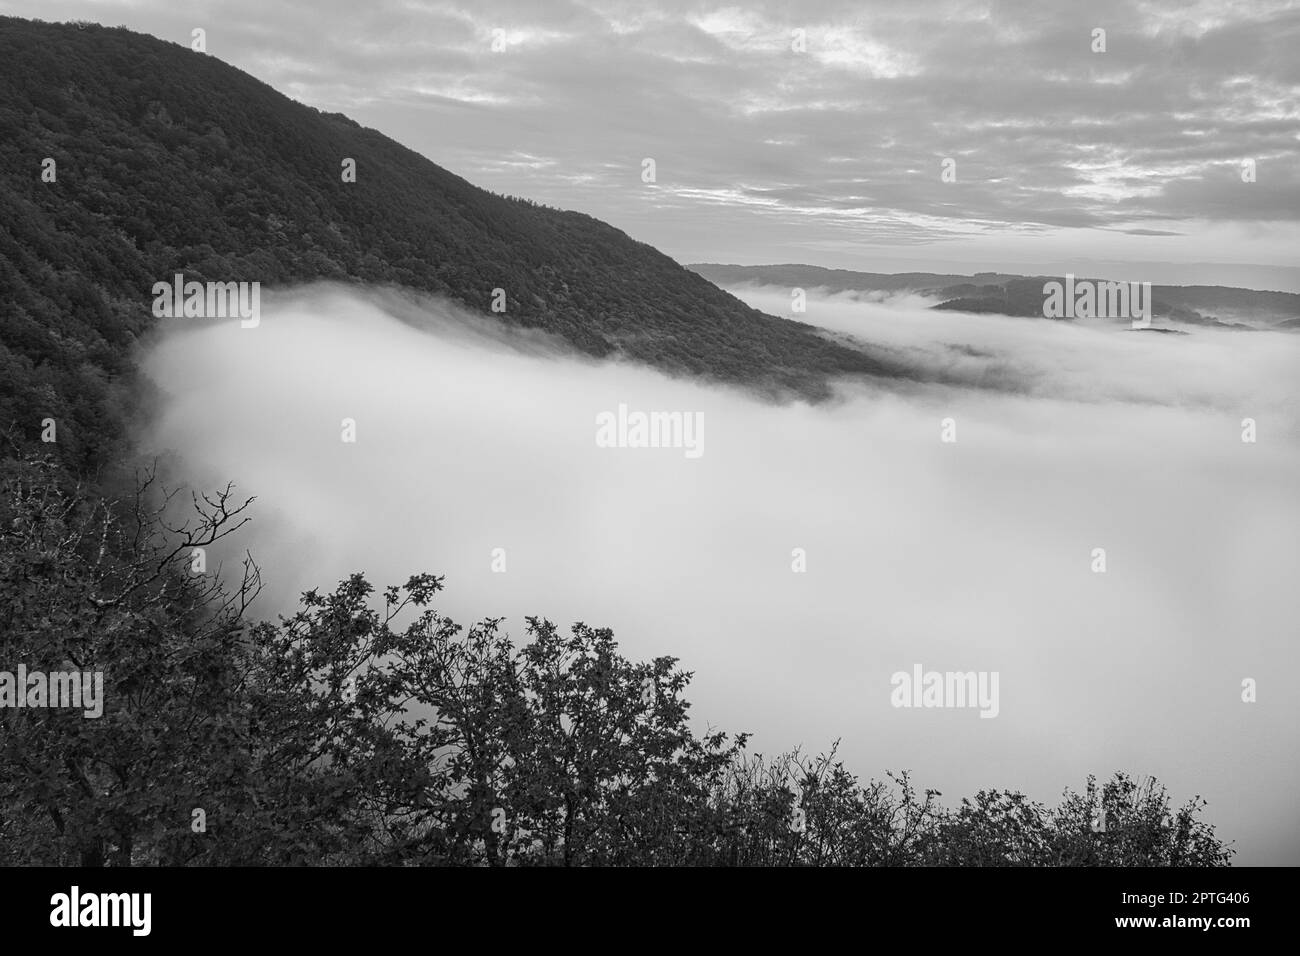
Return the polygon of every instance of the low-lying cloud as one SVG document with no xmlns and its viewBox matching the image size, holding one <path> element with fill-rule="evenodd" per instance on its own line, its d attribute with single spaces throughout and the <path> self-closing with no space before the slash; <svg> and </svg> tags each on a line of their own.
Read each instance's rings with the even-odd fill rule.
<svg viewBox="0 0 1300 956">
<path fill-rule="evenodd" d="M 671 379 L 643 367 L 578 358 L 540 333 L 521 333 L 437 302 L 321 286 L 264 297 L 261 326 L 181 319 L 151 348 L 146 366 L 165 398 L 140 440 L 147 451 L 177 450 L 194 484 L 235 483 L 260 501 L 244 540 L 266 569 L 265 617 L 288 608 L 300 592 L 363 570 L 380 586 L 424 570 L 447 575 L 441 610 L 462 621 L 501 615 L 516 635 L 526 614 L 612 627 L 629 657 L 675 654 L 694 674 L 695 720 L 754 734 L 762 752 L 841 739 L 847 765 L 865 777 L 904 767 L 951 800 L 984 787 L 1020 789 L 1043 801 L 1118 769 L 1158 776 L 1180 798 L 1203 794 L 1220 833 L 1238 842 L 1241 863 L 1300 863 L 1293 821 L 1300 705 L 1287 677 L 1297 672 L 1295 581 L 1300 570 L 1300 426 L 1293 391 L 1300 339 L 1282 334 L 1203 331 L 1187 337 L 1124 332 L 1120 327 L 930 312 L 920 303 L 811 298 L 802 320 L 869 341 L 972 387 L 846 383 L 826 405 L 766 404 L 740 391 Z M 981 719 L 977 709 L 892 706 L 892 675 L 913 670 L 999 674 L 997 719 Z M 700 415 L 703 453 L 597 442 L 597 420 L 620 409 Z M 745 290 L 751 304 L 788 316 L 789 290 Z M 1242 679 L 1258 680 L 1258 703 L 1241 702 Z M 1255 419 L 1258 441 L 1242 442 L 1242 418 Z M 1105 548 L 1107 572 L 1093 573 L 1095 548 Z M 493 572 L 494 549 L 504 549 L 505 573 Z M 345 418 L 355 422 L 355 442 L 342 441 Z M 958 440 L 939 440 L 947 418 Z"/>
</svg>

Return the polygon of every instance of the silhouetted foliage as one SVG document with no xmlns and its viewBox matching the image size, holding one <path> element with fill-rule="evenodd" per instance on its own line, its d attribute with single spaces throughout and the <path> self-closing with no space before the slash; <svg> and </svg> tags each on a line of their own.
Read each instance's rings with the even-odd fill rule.
<svg viewBox="0 0 1300 956">
<path fill-rule="evenodd" d="M 102 718 L 53 708 L 6 709 L 0 744 L 0 863 L 217 864 L 902 866 L 907 865 L 1224 865 L 1230 854 L 1198 816 L 1199 799 L 1173 812 L 1163 788 L 1118 774 L 1101 790 L 1092 783 L 1051 810 L 1016 793 L 984 791 L 948 810 L 932 789 L 919 794 L 906 773 L 863 785 L 834 756 L 749 755 L 745 736 L 692 731 L 685 694 L 690 678 L 670 656 L 637 664 L 620 656 L 611 631 L 576 623 L 567 633 L 532 617 L 518 647 L 489 619 L 465 630 L 431 608 L 442 579 L 420 574 L 380 594 L 358 573 L 329 593 L 307 592 L 293 616 L 249 626 L 245 613 L 260 577 L 248 558 L 238 586 L 228 593 L 217 570 L 197 575 L 188 568 L 192 550 L 237 530 L 247 507 L 229 493 L 191 498 L 192 521 L 175 520 L 177 500 L 144 476 L 136 495 L 116 501 L 62 491 L 53 461 L 26 461 L 0 484 L 0 660 L 25 660 L 31 669 L 102 669 L 107 684 Z M 206 817 L 201 833 L 191 827 L 195 809 Z"/>
</svg>

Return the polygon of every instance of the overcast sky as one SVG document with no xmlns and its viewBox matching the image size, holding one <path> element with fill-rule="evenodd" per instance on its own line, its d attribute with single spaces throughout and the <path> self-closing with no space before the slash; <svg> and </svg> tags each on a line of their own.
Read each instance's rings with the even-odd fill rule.
<svg viewBox="0 0 1300 956">
<path fill-rule="evenodd" d="M 771 2 L 724 6 L 654 0 L 443 3 L 418 0 L 229 0 L 225 2 L 0 0 L 3 12 L 49 20 L 86 18 L 188 43 L 192 27 L 205 27 L 209 51 L 308 105 L 349 114 L 486 188 L 590 213 L 684 261 L 799 262 L 882 271 L 957 264 L 1004 267 L 1108 260 L 1295 265 L 1300 209 L 1300 2 L 1042 0 L 1026 3 L 896 0 Z M 956 183 L 941 182 L 942 159 L 956 160 Z M 657 183 L 642 183 L 643 159 L 655 159 Z M 1257 182 L 1242 182 L 1242 160 L 1257 163 Z M 1106 52 L 1093 52 L 1095 28 L 1105 28 Z"/>
</svg>

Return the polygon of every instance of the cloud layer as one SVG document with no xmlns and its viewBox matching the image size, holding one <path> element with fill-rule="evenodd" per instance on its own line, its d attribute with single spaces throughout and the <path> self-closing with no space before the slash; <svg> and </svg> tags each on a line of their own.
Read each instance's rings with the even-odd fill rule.
<svg viewBox="0 0 1300 956">
<path fill-rule="evenodd" d="M 1022 789 L 1044 801 L 1115 768 L 1156 775 L 1184 797 L 1199 793 L 1245 863 L 1300 863 L 1293 822 L 1300 705 L 1288 678 L 1300 662 L 1295 640 L 1300 416 L 1279 375 L 1299 358 L 1296 337 L 1270 333 L 1161 336 L 986 316 L 935 315 L 908 304 L 813 300 L 805 317 L 841 334 L 863 332 L 919 363 L 963 366 L 984 388 L 847 386 L 830 405 L 771 405 L 634 367 L 575 359 L 537 334 L 523 339 L 444 305 L 321 288 L 266 299 L 260 328 L 178 321 L 151 351 L 146 365 L 165 397 L 141 447 L 178 450 L 189 478 L 207 485 L 232 479 L 260 500 L 248 539 L 272 583 L 263 615 L 288 607 L 298 593 L 363 569 L 378 584 L 427 570 L 448 575 L 444 610 L 463 621 L 502 614 L 516 635 L 526 614 L 612 627 L 630 657 L 676 654 L 695 675 L 696 720 L 754 733 L 763 752 L 842 739 L 847 765 L 866 776 L 904 767 L 951 798 L 984 787 Z M 894 709 L 890 675 L 913 668 L 999 672 L 999 717 L 981 720 L 975 711 Z M 705 454 L 693 460 L 676 449 L 597 448 L 595 418 L 623 403 L 634 409 L 703 413 Z M 1259 680 L 1259 703 L 1241 703 L 1240 681 Z M 1258 420 L 1258 443 L 1240 442 L 1240 419 Z M 955 419 L 958 442 L 940 442 L 941 419 Z M 356 444 L 340 441 L 341 419 L 356 419 Z M 1092 549 L 1106 548 L 1108 572 L 1092 573 Z M 506 573 L 491 571 L 493 548 L 505 548 Z M 805 549 L 807 572 L 792 572 L 792 549 Z"/>
</svg>

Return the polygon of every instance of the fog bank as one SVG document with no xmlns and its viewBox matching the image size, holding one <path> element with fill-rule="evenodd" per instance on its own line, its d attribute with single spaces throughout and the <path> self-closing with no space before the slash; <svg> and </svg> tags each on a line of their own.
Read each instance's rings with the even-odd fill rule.
<svg viewBox="0 0 1300 956">
<path fill-rule="evenodd" d="M 264 297 L 261 325 L 176 319 L 149 353 L 145 368 L 166 397 L 139 441 L 146 450 L 176 449 L 196 485 L 235 483 L 260 501 L 239 545 L 251 548 L 269 581 L 261 616 L 287 610 L 300 592 L 363 570 L 379 587 L 423 570 L 447 575 L 441 610 L 462 621 L 501 615 L 517 637 L 525 614 L 611 627 L 629 658 L 674 654 L 697 676 L 689 694 L 697 724 L 755 733 L 755 749 L 822 748 L 840 736 L 846 765 L 865 778 L 904 768 L 950 803 L 983 787 L 1020 789 L 1043 801 L 1118 769 L 1159 777 L 1180 800 L 1199 793 L 1243 864 L 1300 863 L 1294 819 L 1300 704 L 1287 681 L 1300 661 L 1295 639 L 1300 529 L 1300 416 L 1294 395 L 1300 339 L 1283 334 L 1200 331 L 1188 336 L 1129 333 L 1120 328 L 926 311 L 923 302 L 811 298 L 800 320 L 870 341 L 928 369 L 954 371 L 982 388 L 846 383 L 833 403 L 770 405 L 735 390 L 675 380 L 638 366 L 577 358 L 539 333 L 517 334 L 439 303 L 321 286 Z M 918 664 L 929 670 L 999 672 L 1000 713 L 891 707 L 891 675 Z M 596 417 L 619 408 L 703 415 L 703 453 L 694 459 L 678 448 L 598 447 Z M 772 314 L 789 316 L 789 290 L 737 291 Z M 1258 680 L 1258 703 L 1241 702 L 1242 679 Z M 1258 441 L 1242 443 L 1242 418 L 1256 419 Z M 1093 573 L 1093 548 L 1106 549 L 1107 572 Z M 953 419 L 957 441 L 940 442 L 942 419 Z M 355 420 L 355 443 L 341 441 L 343 419 Z M 792 572 L 794 548 L 805 552 L 807 572 Z M 505 549 L 506 572 L 492 572 L 495 548 Z"/>
</svg>

